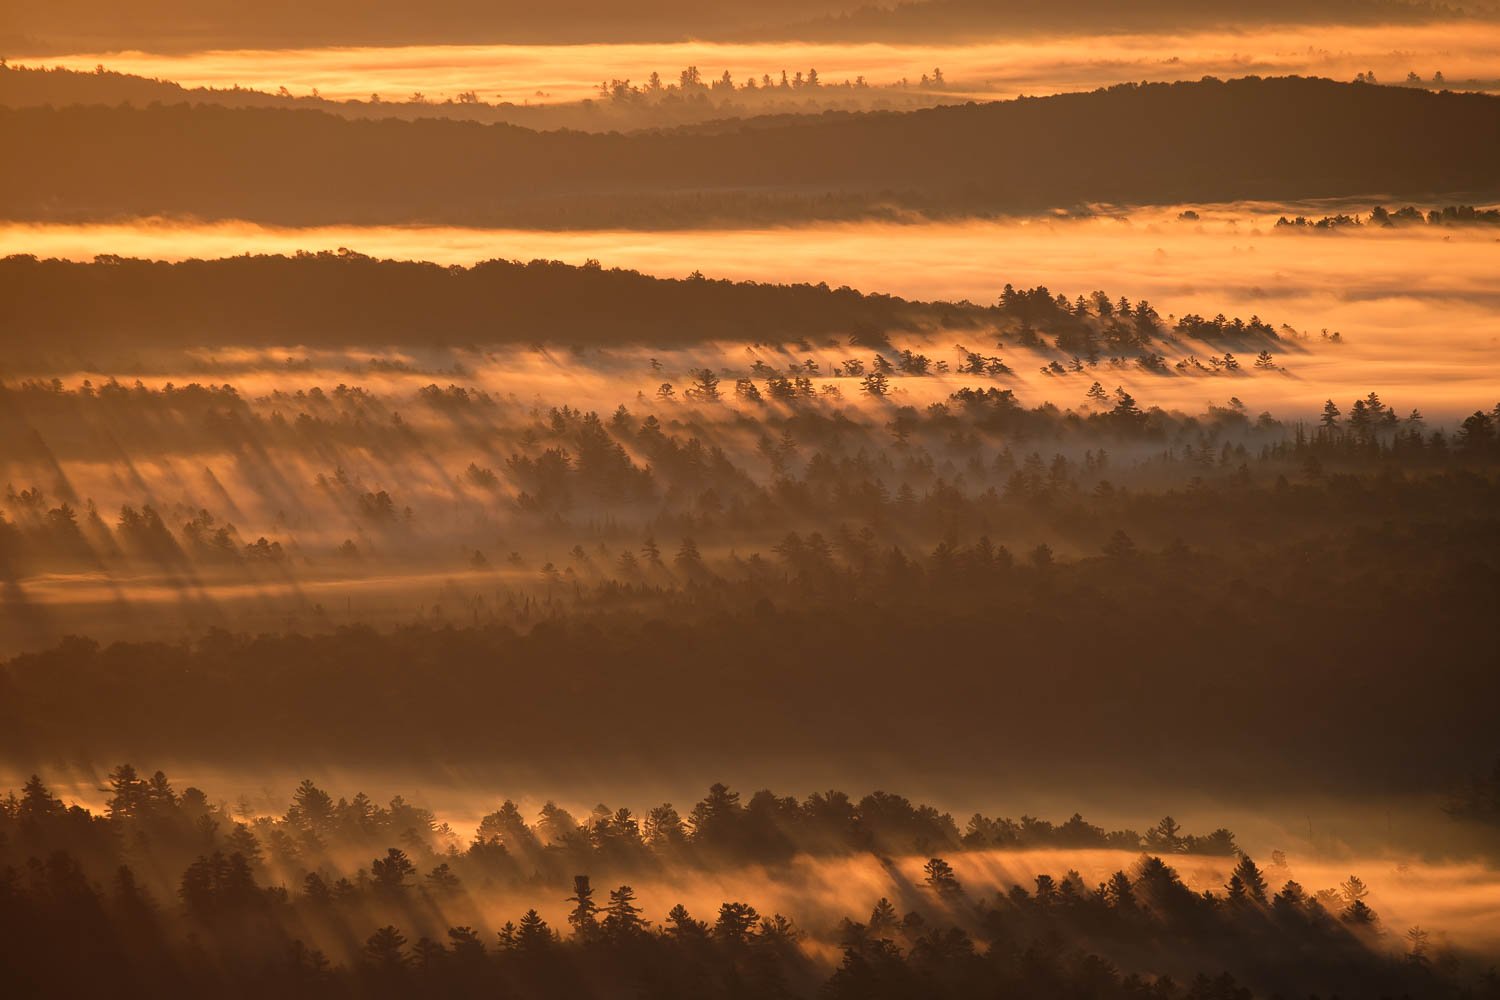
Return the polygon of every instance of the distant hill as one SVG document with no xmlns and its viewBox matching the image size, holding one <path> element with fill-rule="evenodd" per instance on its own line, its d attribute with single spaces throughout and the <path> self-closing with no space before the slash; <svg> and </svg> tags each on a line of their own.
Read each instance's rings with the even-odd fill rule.
<svg viewBox="0 0 1500 1000">
<path fill-rule="evenodd" d="M 155 345 L 217 343 L 278 345 L 293 342 L 310 344 L 401 343 L 462 345 L 476 343 L 686 343 L 720 338 L 750 341 L 851 335 L 859 333 L 978 325 L 999 320 L 995 308 L 962 303 L 925 303 L 824 285 L 789 285 L 690 278 L 657 278 L 634 271 L 548 262 L 487 261 L 467 268 L 408 261 L 379 260 L 347 252 L 164 262 L 111 258 L 85 263 L 18 256 L 0 259 L 0 345 L 7 353 L 27 345 L 59 350 L 119 347 L 136 336 Z"/>
<path fill-rule="evenodd" d="M 541 133 L 513 126 L 437 120 L 353 121 L 314 111 L 209 107 L 0 109 L 0 131 L 15 154 L 0 159 L 0 216 L 14 219 L 94 219 L 153 214 L 300 224 L 431 222 L 465 225 L 661 227 L 923 213 L 940 217 L 1012 212 L 1096 202 L 1159 203 L 1368 195 L 1407 198 L 1491 194 L 1500 189 L 1500 98 L 1298 78 L 1116 86 L 1095 92 L 897 113 L 827 114 L 707 130 L 628 134 Z"/>
<path fill-rule="evenodd" d="M 597 132 L 665 128 L 779 114 L 804 115 L 825 110 L 912 110 L 960 100 L 940 88 L 820 82 L 817 87 L 724 87 L 712 77 L 687 87 L 669 77 L 660 93 L 648 92 L 639 85 L 627 92 L 613 91 L 606 97 L 542 103 L 487 102 L 471 91 L 443 99 L 334 99 L 312 94 L 273 93 L 244 87 L 186 87 L 176 82 L 109 70 L 102 66 L 89 70 L 0 64 L 0 106 L 16 107 L 90 105 L 210 104 L 219 106 L 318 110 L 349 118 L 437 118 L 518 125 L 539 130 L 568 129 Z"/>
</svg>

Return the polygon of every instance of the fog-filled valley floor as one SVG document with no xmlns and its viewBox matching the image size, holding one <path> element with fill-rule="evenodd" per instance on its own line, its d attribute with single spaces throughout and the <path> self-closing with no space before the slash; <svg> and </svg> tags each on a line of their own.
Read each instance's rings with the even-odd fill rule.
<svg viewBox="0 0 1500 1000">
<path fill-rule="evenodd" d="M 1307 1000 L 1500 999 L 1500 646 L 1500 75 L 1493 3 L 922 0 L 899 4 L 471 3 L 18 0 L 1 6 L 0 200 L 0 995 L 749 1000 Z"/>
</svg>

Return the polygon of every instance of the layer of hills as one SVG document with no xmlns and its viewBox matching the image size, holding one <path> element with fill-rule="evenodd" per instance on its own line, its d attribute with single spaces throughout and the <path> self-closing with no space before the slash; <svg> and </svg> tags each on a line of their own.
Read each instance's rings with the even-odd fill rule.
<svg viewBox="0 0 1500 1000">
<path fill-rule="evenodd" d="M 437 120 L 352 120 L 312 111 L 194 106 L 0 109 L 0 132 L 27 153 L 0 161 L 0 214 L 9 219 L 82 221 L 146 215 L 250 220 L 291 225 L 419 222 L 554 227 L 714 225 L 735 222 L 920 215 L 952 217 L 1027 211 L 1092 203 L 1181 203 L 1243 199 L 1284 200 L 1360 195 L 1418 198 L 1487 194 L 1500 188 L 1500 98 L 1298 78 L 1122 85 L 1094 92 L 906 112 L 784 117 L 721 126 L 623 135 L 533 131 L 514 126 Z"/>
<path fill-rule="evenodd" d="M 318 110 L 350 118 L 442 118 L 489 123 L 507 123 L 540 130 L 623 131 L 693 125 L 767 115 L 820 113 L 824 111 L 910 110 L 963 100 L 942 84 L 923 86 L 902 81 L 874 85 L 861 79 L 806 83 L 801 70 L 782 71 L 784 82 L 765 74 L 771 85 L 756 84 L 753 75 L 729 82 L 691 67 L 667 75 L 659 89 L 648 82 L 614 81 L 607 94 L 574 100 L 532 103 L 469 91 L 433 98 L 421 93 L 338 99 L 315 93 L 272 92 L 244 87 L 187 87 L 172 81 L 113 71 L 101 65 L 87 71 L 58 67 L 0 65 L 0 107 L 92 105 L 209 104 L 222 106 Z M 1489 81 L 1452 81 L 1456 89 L 1500 89 Z"/>
</svg>

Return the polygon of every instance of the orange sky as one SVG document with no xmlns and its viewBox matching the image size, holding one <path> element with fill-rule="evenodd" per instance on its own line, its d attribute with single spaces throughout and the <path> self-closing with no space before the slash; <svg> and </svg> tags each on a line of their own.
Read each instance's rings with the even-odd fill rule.
<svg viewBox="0 0 1500 1000">
<path fill-rule="evenodd" d="M 685 66 L 696 65 L 710 78 L 729 70 L 737 79 L 815 67 L 830 84 L 863 75 L 874 84 L 894 83 L 941 67 L 953 92 L 983 97 L 1036 95 L 1104 86 L 1121 81 L 1197 79 L 1204 75 L 1322 75 L 1344 80 L 1370 70 L 1383 82 L 1398 82 L 1414 71 L 1427 81 L 1439 70 L 1454 88 L 1473 77 L 1492 83 L 1498 76 L 1495 53 L 1500 51 L 1500 24 L 1475 23 L 1350 27 L 1286 27 L 1225 31 L 1079 36 L 987 41 L 961 46 L 868 44 L 724 43 L 438 46 L 212 51 L 186 54 L 86 53 L 60 57 L 12 56 L 11 63 L 92 69 L 97 63 L 118 71 L 172 80 L 187 86 L 244 86 L 273 92 L 282 85 L 301 97 L 316 88 L 324 97 L 364 99 L 377 92 L 386 100 L 405 100 L 418 91 L 438 101 L 472 89 L 485 102 L 557 102 L 596 96 L 600 81 L 618 78 L 641 84 L 654 69 L 670 80 Z"/>
</svg>

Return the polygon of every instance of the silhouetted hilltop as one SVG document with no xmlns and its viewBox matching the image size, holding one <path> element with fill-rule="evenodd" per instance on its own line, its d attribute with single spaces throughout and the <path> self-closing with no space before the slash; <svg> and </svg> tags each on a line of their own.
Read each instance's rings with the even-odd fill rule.
<svg viewBox="0 0 1500 1000">
<path fill-rule="evenodd" d="M 420 95 L 390 99 L 374 94 L 344 101 L 312 93 L 271 92 L 243 87 L 185 87 L 175 82 L 114 71 L 101 65 L 89 70 L 0 64 L 0 107 L 198 103 L 222 106 L 317 110 L 355 119 L 432 118 L 518 125 L 539 130 L 568 129 L 597 132 L 660 128 L 781 115 L 800 116 L 823 111 L 910 110 L 960 100 L 946 91 L 946 84 L 910 87 L 905 80 L 874 84 L 864 79 L 807 83 L 799 69 L 790 77 L 778 63 L 767 68 L 783 70 L 784 80 L 776 83 L 770 74 L 733 76 L 690 67 L 660 75 L 660 86 L 652 87 L 649 78 L 635 85 L 616 80 L 599 96 L 567 101 L 520 104 L 467 90 L 439 100 Z"/>
<path fill-rule="evenodd" d="M 0 215 L 21 219 L 93 219 L 143 213 L 249 219 L 286 224 L 432 222 L 560 227 L 706 225 L 730 221 L 852 217 L 909 212 L 948 215 L 1018 211 L 1098 201 L 1132 203 L 1489 192 L 1500 186 L 1500 98 L 1291 78 L 1118 86 L 1094 92 L 899 113 L 832 114 L 708 133 L 586 134 L 448 121 L 350 121 L 317 112 L 206 107 L 20 109 L 0 111 L 0 130 L 28 154 L 0 162 Z"/>
<path fill-rule="evenodd" d="M 751 341 L 858 332 L 978 324 L 996 311 L 966 303 L 925 303 L 824 285 L 782 285 L 707 279 L 697 274 L 682 279 L 653 277 L 634 271 L 548 261 L 486 261 L 468 268 L 407 261 L 380 260 L 347 252 L 245 257 L 173 263 L 107 258 L 85 263 L 17 256 L 0 260 L 0 342 L 18 345 L 41 335 L 57 346 L 119 345 L 120 334 L 149 335 L 151 344 L 202 343 L 206 330 L 215 343 L 286 343 L 289 337 L 308 343 L 528 343 L 561 339 L 573 342 L 691 342 L 724 337 Z"/>
</svg>

